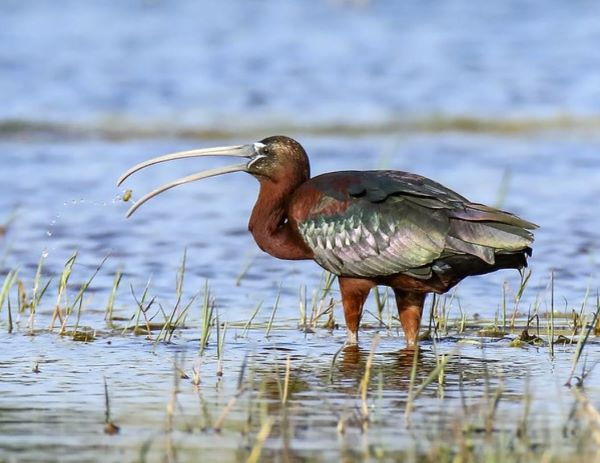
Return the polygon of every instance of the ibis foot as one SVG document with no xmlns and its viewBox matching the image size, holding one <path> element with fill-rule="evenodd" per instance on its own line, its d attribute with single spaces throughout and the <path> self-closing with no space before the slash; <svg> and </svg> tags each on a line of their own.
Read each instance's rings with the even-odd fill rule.
<svg viewBox="0 0 600 463">
<path fill-rule="evenodd" d="M 355 331 L 348 330 L 347 333 L 346 345 L 357 345 L 358 343 L 358 333 L 359 332 Z"/>
</svg>

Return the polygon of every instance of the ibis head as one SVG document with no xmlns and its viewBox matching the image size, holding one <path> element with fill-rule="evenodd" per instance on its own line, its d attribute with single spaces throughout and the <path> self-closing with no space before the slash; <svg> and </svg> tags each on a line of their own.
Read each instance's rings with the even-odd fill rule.
<svg viewBox="0 0 600 463">
<path fill-rule="evenodd" d="M 239 171 L 246 172 L 252 175 L 261 182 L 287 182 L 302 181 L 308 179 L 310 175 L 310 170 L 308 158 L 303 148 L 297 141 L 285 136 L 271 136 L 260 141 L 249 144 L 190 150 L 163 155 L 140 163 L 127 170 L 118 180 L 117 185 L 121 185 L 131 175 L 145 168 L 164 162 L 187 158 L 210 156 L 218 156 L 242 158 L 249 159 L 245 162 L 206 170 L 166 183 L 140 198 L 128 211 L 127 217 L 131 216 L 139 207 L 149 200 L 166 191 L 180 185 L 211 177 Z"/>
</svg>

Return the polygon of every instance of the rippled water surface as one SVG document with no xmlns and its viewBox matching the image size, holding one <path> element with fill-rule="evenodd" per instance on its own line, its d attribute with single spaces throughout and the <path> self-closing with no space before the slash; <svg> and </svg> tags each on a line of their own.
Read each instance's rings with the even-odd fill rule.
<svg viewBox="0 0 600 463">
<path fill-rule="evenodd" d="M 547 332 L 551 307 L 556 310 L 562 335 L 571 333 L 571 320 L 561 316 L 582 310 L 590 316 L 599 284 L 600 108 L 600 10 L 596 2 L 381 2 L 138 1 L 97 3 L 66 1 L 28 3 L 9 0 L 0 3 L 0 271 L 3 278 L 15 268 L 29 299 L 39 258 L 45 255 L 41 282 L 52 280 L 29 327 L 29 308 L 19 314 L 17 285 L 0 310 L 0 461 L 193 461 L 199 458 L 245 461 L 266 429 L 262 457 L 279 461 L 442 460 L 436 448 L 457 452 L 470 442 L 501 455 L 507 449 L 530 448 L 539 457 L 544 449 L 567 460 L 596 425 L 570 414 L 576 395 L 566 387 L 576 349 L 573 345 L 526 347 L 509 347 L 525 326 L 528 313 L 540 313 L 540 332 Z M 242 172 L 177 188 L 144 205 L 130 220 L 115 179 L 128 167 L 152 156 L 196 147 L 251 142 L 282 131 L 296 137 L 310 154 L 313 175 L 334 170 L 392 168 L 427 175 L 477 202 L 500 206 L 540 225 L 530 261 L 531 277 L 520 303 L 516 330 L 500 338 L 480 337 L 479 329 L 504 324 L 504 306 L 510 319 L 519 282 L 519 273 L 508 271 L 465 280 L 447 303 L 449 327 L 436 343 L 425 340 L 414 381 L 419 386 L 447 353 L 450 357 L 440 386 L 436 377 L 415 400 L 411 427 L 405 424 L 413 355 L 401 349 L 404 343 L 389 303 L 378 321 L 376 299 L 369 299 L 360 349 L 339 351 L 345 336 L 337 286 L 321 301 L 322 271 L 314 262 L 282 262 L 260 252 L 245 228 L 259 185 Z M 177 302 L 176 281 L 184 250 L 187 258 L 180 310 L 196 295 L 169 344 L 158 340 L 159 332 L 131 334 L 140 300 L 147 285 L 150 322 L 160 325 Z M 48 330 L 66 260 L 78 250 L 63 306 L 76 301 L 78 291 L 108 255 L 84 296 L 79 320 L 73 312 L 65 328 L 95 334 L 93 342 Z M 166 181 L 220 164 L 219 160 L 197 159 L 163 164 L 136 175 L 126 183 L 135 199 Z M 359 389 L 372 343 L 377 339 L 368 397 L 369 423 L 366 429 Z M 206 351 L 199 353 L 206 283 L 216 318 Z M 323 327 L 328 316 L 298 329 L 314 305 L 326 308 L 333 297 L 334 330 Z M 600 358 L 598 339 L 592 333 L 576 374 Z M 591 406 L 600 406 L 600 382 L 594 370 L 584 381 Z M 124 272 L 114 303 L 114 325 L 104 321 L 116 271 Z M 117 435 L 104 434 L 106 378 L 112 419 L 121 429 Z M 484 421 L 497 393 L 500 398 L 491 426 Z M 288 356 L 288 404 L 281 405 Z M 462 312 L 470 321 L 465 334 L 457 332 Z M 201 373 L 199 385 L 193 385 L 194 370 Z M 225 329 L 223 350 L 216 347 Z M 527 415 L 527 432 L 519 427 Z M 213 429 L 223 416 L 221 432 Z"/>
</svg>

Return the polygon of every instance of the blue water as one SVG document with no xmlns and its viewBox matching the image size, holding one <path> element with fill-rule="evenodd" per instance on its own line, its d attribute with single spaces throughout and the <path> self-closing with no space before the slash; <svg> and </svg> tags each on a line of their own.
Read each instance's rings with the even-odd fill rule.
<svg viewBox="0 0 600 463">
<path fill-rule="evenodd" d="M 47 252 L 46 274 L 57 274 L 75 248 L 80 251 L 81 281 L 107 255 L 112 255 L 94 283 L 101 296 L 112 283 L 112 274 L 120 267 L 137 287 L 151 279 L 158 295 L 172 296 L 175 271 L 186 247 L 191 288 L 201 287 L 206 277 L 225 294 L 223 303 L 236 302 L 243 314 L 283 280 L 283 293 L 289 297 L 290 316 L 296 316 L 298 286 L 317 284 L 321 272 L 313 263 L 281 262 L 259 252 L 245 228 L 258 185 L 242 173 L 208 180 L 167 193 L 142 208 L 130 221 L 123 218 L 128 205 L 120 201 L 115 179 L 132 164 L 159 154 L 193 147 L 248 142 L 288 129 L 308 149 L 314 174 L 341 169 L 397 168 L 430 176 L 475 201 L 498 205 L 539 224 L 531 267 L 534 273 L 529 304 L 545 289 L 552 270 L 556 274 L 556 286 L 569 306 L 578 307 L 588 287 L 594 290 L 598 266 L 598 221 L 594 206 L 600 193 L 599 125 L 600 73 L 594 71 L 600 61 L 595 45 L 600 42 L 600 6 L 593 2 L 562 3 L 510 2 L 474 4 L 459 0 L 442 4 L 418 2 L 250 2 L 142 1 L 89 3 L 72 1 L 25 3 L 10 0 L 0 4 L 0 128 L 0 153 L 3 164 L 0 185 L 0 222 L 14 218 L 3 241 L 2 269 L 22 267 L 22 276 L 31 278 L 41 254 Z M 497 312 L 502 283 L 507 278 L 515 289 L 517 272 L 504 272 L 462 283 L 460 293 L 467 307 L 492 317 Z M 188 160 L 147 169 L 127 182 L 135 198 L 164 182 L 220 163 L 216 160 Z M 232 289 L 236 277 L 253 256 L 258 256 L 247 274 L 248 291 Z M 492 124 L 476 130 L 452 123 L 454 116 Z M 420 130 L 396 130 L 399 121 L 420 121 Z M 446 130 L 438 131 L 440 121 L 447 121 Z"/>
<path fill-rule="evenodd" d="M 229 328 L 224 389 L 205 393 L 217 416 L 233 392 L 246 352 L 255 352 L 259 364 L 283 367 L 281 351 L 295 354 L 293 371 L 310 385 L 297 399 L 307 431 L 292 442 L 302 456 L 337 459 L 335 420 L 326 417 L 333 401 L 342 415 L 356 408 L 356 392 L 373 331 L 365 331 L 361 362 L 341 359 L 334 392 L 326 383 L 331 358 L 343 341 L 343 331 L 306 333 L 294 329 L 299 318 L 299 293 L 305 285 L 308 301 L 321 281 L 321 269 L 312 262 L 282 262 L 260 252 L 245 227 L 259 186 L 243 173 L 203 181 L 165 193 L 142 207 L 131 219 L 124 219 L 130 204 L 119 200 L 127 187 L 135 199 L 168 180 L 221 164 L 220 160 L 198 159 L 164 164 L 134 175 L 122 189 L 114 186 L 119 175 L 133 164 L 160 154 L 197 147 L 250 142 L 282 131 L 298 139 L 310 155 L 313 174 L 337 170 L 391 168 L 425 174 L 475 201 L 502 207 L 540 225 L 529 264 L 533 274 L 519 308 L 547 312 L 552 300 L 548 287 L 551 272 L 555 277 L 555 309 L 578 312 L 589 288 L 591 302 L 599 285 L 600 245 L 598 203 L 600 191 L 600 3 L 591 1 L 468 2 L 315 1 L 140 1 L 104 2 L 3 0 L 0 4 L 0 223 L 0 276 L 17 267 L 29 296 L 39 256 L 45 255 L 43 281 L 53 278 L 33 324 L 38 331 L 48 327 L 63 265 L 76 249 L 79 253 L 68 291 L 69 300 L 107 256 L 85 299 L 80 325 L 100 330 L 97 342 L 87 345 L 41 331 L 27 337 L 27 314 L 15 316 L 15 334 L 7 335 L 7 309 L 0 314 L 0 379 L 0 460 L 59 458 L 65 451 L 92 462 L 104 448 L 110 461 L 137 457 L 145 442 L 163 431 L 165 405 L 172 386 L 172 360 L 176 353 L 196 355 L 201 302 L 193 304 L 187 323 L 191 329 L 176 333 L 174 346 L 158 346 L 158 355 L 146 339 L 106 331 L 104 313 L 115 271 L 124 271 L 114 313 L 127 319 L 136 311 L 136 299 L 150 279 L 149 293 L 167 310 L 174 304 L 177 269 L 187 248 L 186 301 L 209 281 L 221 322 L 246 322 L 260 301 L 264 302 L 255 322 L 267 322 L 279 287 L 281 295 L 272 338 L 265 339 L 262 331 L 237 339 L 240 329 Z M 573 400 L 562 387 L 571 367 L 574 347 L 559 348 L 557 360 L 549 360 L 548 349 L 511 350 L 507 341 L 461 348 L 467 355 L 468 388 L 477 402 L 482 396 L 480 363 L 494 359 L 493 384 L 506 380 L 506 391 L 520 405 L 532 374 L 535 404 L 559 430 Z M 388 409 L 379 428 L 382 446 L 405 450 L 415 443 L 397 420 L 406 399 L 406 358 L 396 351 L 404 342 L 394 329 L 386 334 L 376 360 Z M 500 316 L 504 281 L 509 311 L 520 278 L 516 272 L 504 271 L 461 282 L 450 315 L 454 321 L 460 310 L 491 320 Z M 453 363 L 447 401 L 435 402 L 435 388 L 419 406 L 425 420 L 460 407 L 456 371 L 463 371 Z M 242 443 L 234 432 L 222 438 L 181 432 L 175 439 L 193 449 L 229 449 L 230 458 Z M 108 376 L 115 396 L 114 417 L 126 430 L 116 442 L 100 435 L 103 416 L 103 376 Z M 213 343 L 204 361 L 212 388 L 217 362 Z M 185 406 L 198 399 L 188 380 L 183 387 Z M 511 423 L 520 420 L 520 408 L 500 408 Z M 234 426 L 245 419 L 245 402 L 232 411 Z M 434 367 L 433 345 L 426 344 L 425 368 Z M 336 321 L 343 324 L 338 292 L 334 286 Z M 597 374 L 588 380 L 590 395 L 598 397 Z M 239 286 L 235 282 L 249 261 L 253 261 Z M 549 397 L 564 408 L 544 409 Z M 196 359 L 182 359 L 188 374 Z M 33 363 L 40 362 L 41 374 L 30 372 Z M 40 418 L 32 438 L 32 415 Z M 590 359 L 597 355 L 597 343 L 591 343 Z M 322 410 L 317 424 L 310 409 Z M 366 309 L 376 311 L 372 298 Z"/>
</svg>

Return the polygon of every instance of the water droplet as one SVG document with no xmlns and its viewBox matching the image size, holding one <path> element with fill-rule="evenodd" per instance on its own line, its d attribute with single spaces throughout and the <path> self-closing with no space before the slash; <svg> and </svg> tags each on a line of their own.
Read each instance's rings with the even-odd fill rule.
<svg viewBox="0 0 600 463">
<path fill-rule="evenodd" d="M 77 201 L 76 200 L 71 200 L 71 204 L 75 204 L 73 205 L 77 204 Z"/>
<path fill-rule="evenodd" d="M 49 253 L 47 249 L 44 249 L 42 253 L 42 258 L 45 258 L 43 259 L 47 258 Z"/>
<path fill-rule="evenodd" d="M 49 230 L 45 233 L 49 236 L 52 236 L 52 232 Z"/>
<path fill-rule="evenodd" d="M 63 206 L 67 206 L 69 204 L 65 201 L 63 204 Z"/>
</svg>

